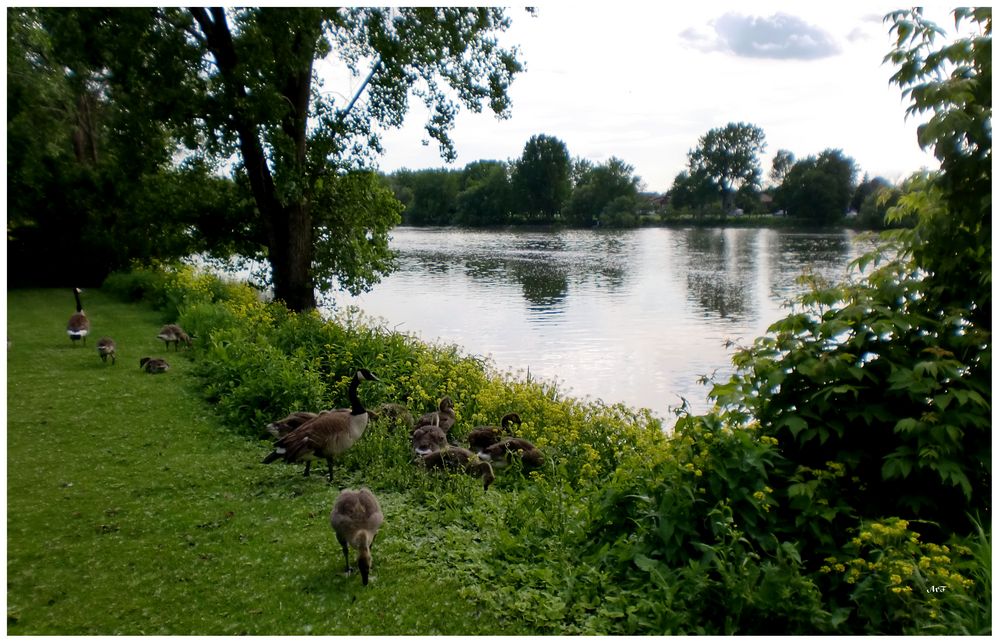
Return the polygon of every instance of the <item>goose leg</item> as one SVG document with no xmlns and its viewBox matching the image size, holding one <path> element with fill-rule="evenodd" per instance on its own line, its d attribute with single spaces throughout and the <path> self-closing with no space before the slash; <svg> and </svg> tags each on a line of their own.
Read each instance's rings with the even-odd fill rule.
<svg viewBox="0 0 999 643">
<path fill-rule="evenodd" d="M 331 457 L 327 457 L 328 471 L 328 483 L 332 484 L 333 462 Z"/>
<path fill-rule="evenodd" d="M 307 478 L 310 474 L 311 464 L 311 460 L 307 460 L 306 463 L 304 472 L 303 476 Z"/>
<path fill-rule="evenodd" d="M 349 563 L 348 545 L 346 540 L 337 533 L 337 539 L 341 545 L 343 551 L 345 563 L 345 573 L 349 573 L 351 570 Z"/>
</svg>

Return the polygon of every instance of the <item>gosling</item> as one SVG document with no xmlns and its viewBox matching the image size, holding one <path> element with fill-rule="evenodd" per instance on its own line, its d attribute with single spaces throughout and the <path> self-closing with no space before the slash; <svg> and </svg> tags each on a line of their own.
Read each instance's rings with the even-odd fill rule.
<svg viewBox="0 0 999 643">
<path fill-rule="evenodd" d="M 470 450 L 459 447 L 448 446 L 445 448 L 422 456 L 418 459 L 428 469 L 440 469 L 450 471 L 463 471 L 470 475 L 482 477 L 484 491 L 486 491 L 495 479 L 494 473 L 490 462 L 480 459 Z"/>
<path fill-rule="evenodd" d="M 519 429 L 522 423 L 521 419 L 517 413 L 508 413 L 502 418 L 500 427 L 494 426 L 479 426 L 472 429 L 467 437 L 470 449 L 478 451 L 482 450 L 500 441 L 504 433 L 505 434 L 512 437 L 511 428 L 511 424 L 516 424 Z"/>
<path fill-rule="evenodd" d="M 153 374 L 166 373 L 170 368 L 170 366 L 166 360 L 161 358 L 156 358 L 144 357 L 140 359 L 140 368 L 148 373 Z"/>
<path fill-rule="evenodd" d="M 349 561 L 348 545 L 354 546 L 358 551 L 357 565 L 361 575 L 362 585 L 368 585 L 371 566 L 371 546 L 383 521 L 383 514 L 377 499 L 369 489 L 363 487 L 358 491 L 347 489 L 343 490 L 336 499 L 330 518 L 331 526 L 343 550 L 346 574 L 351 572 Z"/>
<path fill-rule="evenodd" d="M 478 452 L 478 456 L 484 460 L 489 461 L 496 468 L 503 468 L 510 465 L 514 459 L 520 459 L 525 469 L 538 469 L 544 464 L 544 457 L 541 451 L 529 441 L 518 438 L 507 438 Z"/>
<path fill-rule="evenodd" d="M 111 337 L 103 337 L 98 340 L 96 347 L 102 362 L 106 363 L 109 357 L 113 366 L 116 362 L 116 343 Z"/>
</svg>

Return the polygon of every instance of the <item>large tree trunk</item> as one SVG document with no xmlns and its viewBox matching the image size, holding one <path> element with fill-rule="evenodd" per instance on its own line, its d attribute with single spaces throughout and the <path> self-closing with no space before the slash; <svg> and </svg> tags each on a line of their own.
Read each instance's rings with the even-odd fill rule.
<svg viewBox="0 0 999 643">
<path fill-rule="evenodd" d="M 253 195 L 267 232 L 268 258 L 271 265 L 275 299 L 282 300 L 291 310 L 300 311 L 316 308 L 316 303 L 312 273 L 313 246 L 311 217 L 304 195 L 297 203 L 285 204 L 279 199 L 260 137 L 259 126 L 238 105 L 247 100 L 247 91 L 237 72 L 237 56 L 223 8 L 210 8 L 211 15 L 203 8 L 190 8 L 191 12 L 205 36 L 207 46 L 215 59 L 232 99 L 231 120 L 239 138 L 241 152 Z M 311 79 L 311 56 L 307 68 L 291 76 L 283 91 L 295 104 L 292 116 L 282 126 L 296 141 L 296 162 L 302 169 L 305 157 L 305 130 L 309 83 Z"/>
</svg>

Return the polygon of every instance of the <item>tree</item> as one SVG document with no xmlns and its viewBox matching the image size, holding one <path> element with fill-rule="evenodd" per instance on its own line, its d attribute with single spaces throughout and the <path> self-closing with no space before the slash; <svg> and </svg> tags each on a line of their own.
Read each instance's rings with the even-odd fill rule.
<svg viewBox="0 0 999 643">
<path fill-rule="evenodd" d="M 511 208 L 512 196 L 508 164 L 498 161 L 477 161 L 467 165 L 461 174 L 456 223 L 463 225 L 478 226 L 501 225 L 508 223 Z"/>
<path fill-rule="evenodd" d="M 526 143 L 521 157 L 514 164 L 512 180 L 519 209 L 536 220 L 547 222 L 553 221 L 569 197 L 572 187 L 570 180 L 571 164 L 569 153 L 565 144 L 557 138 L 542 134 L 534 136 Z"/>
<path fill-rule="evenodd" d="M 709 208 L 720 207 L 720 199 L 717 187 L 712 180 L 702 172 L 696 171 L 692 173 L 688 171 L 681 171 L 675 178 L 672 186 L 667 193 L 672 207 L 675 211 L 695 211 L 703 215 Z"/>
<path fill-rule="evenodd" d="M 725 210 L 730 211 L 736 190 L 747 184 L 759 187 L 761 169 L 759 165 L 758 155 L 765 150 L 765 136 L 762 128 L 746 123 L 729 123 L 726 127 L 711 129 L 699 139 L 698 147 L 688 153 L 688 165 L 691 176 L 700 173 L 712 180 L 716 185 L 722 199 Z"/>
<path fill-rule="evenodd" d="M 855 190 L 854 179 L 856 172 L 855 162 L 839 150 L 827 149 L 816 157 L 810 157 L 795 163 L 777 192 L 780 201 L 790 215 L 809 219 L 818 224 L 827 224 L 835 221 L 845 214 Z"/>
<path fill-rule="evenodd" d="M 775 155 L 773 159 L 769 177 L 774 185 L 778 186 L 782 184 L 786 178 L 795 161 L 794 154 L 787 150 L 781 149 Z"/>
<path fill-rule="evenodd" d="M 892 187 L 890 182 L 881 177 L 876 177 L 871 179 L 866 173 L 857 187 L 850 201 L 849 209 L 859 212 L 861 206 L 867 197 L 883 189 Z"/>
<path fill-rule="evenodd" d="M 105 19 L 106 10 L 13 9 L 8 12 L 8 224 L 9 280 L 13 284 L 63 285 L 70 274 L 77 285 L 100 284 L 110 271 L 127 267 L 133 258 L 169 260 L 206 250 L 206 245 L 218 239 L 220 227 L 228 238 L 253 211 L 237 183 L 215 176 L 212 167 L 192 161 L 178 165 L 172 162 L 173 141 L 183 133 L 163 122 L 162 115 L 138 93 L 125 91 L 140 59 L 119 61 L 113 53 L 119 48 L 134 47 L 135 35 L 149 28 L 148 10 L 115 11 L 112 22 Z M 162 95 L 182 84 L 187 70 L 164 62 L 157 71 Z M 48 259 L 40 265 L 35 258 L 43 252 Z M 185 37 L 175 32 L 173 47 Z M 245 250 L 229 243 L 229 251 Z"/>
<path fill-rule="evenodd" d="M 606 225 L 612 221 L 619 223 L 626 222 L 629 209 L 633 217 L 637 207 L 638 187 L 641 179 L 633 174 L 634 168 L 613 156 L 605 163 L 591 167 L 582 174 L 574 188 L 565 210 L 566 218 L 572 226 L 591 227 L 598 224 Z M 607 209 L 613 203 L 613 208 Z"/>
<path fill-rule="evenodd" d="M 774 541 L 795 540 L 812 555 L 811 566 L 841 551 L 866 522 L 893 515 L 920 520 L 918 532 L 933 542 L 969 532 L 974 519 L 984 521 L 991 513 L 992 375 L 991 346 L 991 9 L 955 9 L 955 23 L 970 22 L 979 34 L 937 46 L 943 32 L 916 10 L 895 12 L 886 17 L 898 39 L 889 58 L 900 67 L 893 79 L 911 100 L 910 112 L 931 111 L 933 116 L 919 133 L 920 145 L 935 148 L 941 170 L 909 177 L 888 220 L 910 222 L 913 227 L 882 234 L 889 246 L 876 249 L 859 262 L 870 269 L 863 279 L 830 286 L 820 284 L 796 302 L 793 313 L 772 325 L 766 335 L 735 355 L 738 374 L 712 392 L 731 418 L 754 423 L 754 432 L 772 439 L 781 457 L 766 472 L 784 534 L 770 534 Z M 818 173 L 819 159 L 807 159 L 810 173 Z M 824 155 L 844 166 L 840 154 Z"/>
<path fill-rule="evenodd" d="M 431 113 L 425 129 L 447 159 L 455 157 L 449 134 L 461 106 L 476 112 L 487 106 L 501 118 L 509 113 L 507 90 L 521 67 L 515 52 L 498 46 L 494 37 L 510 25 L 501 8 L 259 8 L 231 9 L 194 7 L 117 10 L 51 10 L 49 27 L 71 35 L 76 28 L 87 30 L 86 49 L 94 51 L 110 80 L 109 102 L 126 101 L 136 116 L 126 122 L 138 133 L 143 124 L 167 123 L 192 153 L 218 163 L 239 158 L 238 171 L 252 192 L 258 223 L 241 229 L 256 231 L 260 236 L 251 240 L 270 263 L 275 296 L 296 311 L 315 307 L 315 284 L 330 282 L 340 271 L 326 259 L 363 247 L 360 256 L 387 256 L 386 232 L 398 219 L 397 212 L 367 220 L 355 219 L 339 231 L 325 228 L 331 221 L 374 214 L 369 208 L 336 207 L 338 214 L 318 209 L 335 207 L 331 199 L 357 194 L 357 185 L 366 185 L 364 193 L 387 206 L 382 186 L 366 178 L 347 178 L 352 171 L 365 170 L 381 150 L 378 128 L 400 126 L 412 95 L 422 100 Z M 320 85 L 315 63 L 329 58 L 345 67 L 358 81 L 359 90 L 349 102 Z M 364 271 L 368 278 L 341 283 L 353 292 L 370 287 L 382 270 Z M 133 135 L 133 146 L 141 149 L 147 140 Z"/>
</svg>

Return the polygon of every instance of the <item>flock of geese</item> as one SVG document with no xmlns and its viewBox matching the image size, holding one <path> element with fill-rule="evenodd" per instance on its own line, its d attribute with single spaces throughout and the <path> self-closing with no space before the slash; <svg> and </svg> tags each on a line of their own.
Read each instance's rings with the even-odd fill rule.
<svg viewBox="0 0 999 643">
<path fill-rule="evenodd" d="M 74 288 L 73 292 L 76 303 L 76 312 L 71 315 L 67 323 L 67 334 L 73 345 L 80 341 L 86 346 L 86 339 L 90 332 L 90 321 L 83 310 L 81 299 L 81 288 Z M 164 341 L 166 348 L 173 342 L 175 351 L 179 350 L 179 344 L 183 343 L 188 347 L 192 347 L 192 339 L 178 324 L 167 324 L 161 328 L 157 338 Z M 117 354 L 117 345 L 114 339 L 106 335 L 97 340 L 96 346 L 99 357 L 106 364 L 109 358 L 112 365 L 116 364 Z M 142 370 L 151 374 L 165 373 L 170 369 L 170 365 L 164 358 L 150 357 L 141 357 L 139 363 Z"/>
<path fill-rule="evenodd" d="M 276 438 L 271 451 L 261 462 L 305 463 L 304 475 L 309 476 L 313 461 L 326 460 L 328 482 L 333 482 L 333 460 L 360 439 L 372 418 L 383 418 L 395 425 L 408 427 L 414 463 L 427 469 L 466 473 L 481 478 L 485 492 L 495 479 L 495 471 L 519 461 L 525 470 L 540 468 L 544 462 L 543 453 L 530 442 L 512 435 L 514 424 L 519 428 L 522 422 L 518 414 L 511 412 L 502 418 L 500 426 L 476 426 L 466 436 L 469 448 L 459 446 L 452 432 L 457 420 L 451 397 L 441 399 L 437 409 L 414 420 L 406 406 L 392 403 L 383 404 L 376 410 L 366 410 L 357 393 L 362 381 L 380 381 L 369 369 L 360 368 L 354 373 L 347 391 L 351 407 L 318 412 L 296 411 L 267 425 L 267 433 Z M 339 494 L 330 517 L 330 523 L 343 550 L 346 573 L 352 572 L 347 546 L 353 546 L 358 552 L 357 564 L 363 585 L 367 585 L 371 566 L 371 545 L 384 518 L 379 502 L 370 489 L 363 487 L 358 490 L 346 489 Z"/>
<path fill-rule="evenodd" d="M 530 442 L 513 435 L 514 427 L 520 428 L 522 421 L 517 413 L 509 413 L 503 417 L 499 426 L 476 426 L 466 436 L 468 448 L 459 445 L 452 431 L 458 422 L 451 397 L 441 398 L 437 409 L 415 419 L 404 405 L 391 403 L 383 404 L 376 410 L 366 410 L 357 392 L 362 381 L 380 381 L 369 369 L 359 368 L 352 377 L 348 390 L 349 407 L 317 412 L 297 411 L 267 425 L 266 430 L 275 440 L 272 450 L 261 462 L 267 464 L 280 460 L 287 463 L 305 463 L 304 475 L 309 477 L 313 461 L 326 460 L 328 483 L 333 482 L 333 459 L 347 450 L 362 437 L 371 418 L 383 418 L 394 425 L 408 427 L 414 463 L 427 469 L 466 473 L 481 478 L 485 492 L 495 480 L 495 470 L 505 468 L 518 461 L 525 470 L 540 468 L 545 461 L 542 452 Z M 371 563 L 371 545 L 384 519 L 378 500 L 367 487 L 357 490 L 345 489 L 337 496 L 330 518 L 330 524 L 343 551 L 347 574 L 351 572 L 348 547 L 353 546 L 358 552 L 357 564 L 363 585 L 368 585 Z M 82 309 L 80 288 L 75 288 L 76 310 L 67 323 L 67 333 L 73 344 L 80 340 L 85 346 L 91 323 Z M 179 345 L 192 346 L 191 337 L 177 324 L 166 324 L 156 337 L 179 351 Z M 116 363 L 117 345 L 111 337 L 101 337 L 96 344 L 101 361 Z M 164 358 L 142 357 L 139 367 L 148 373 L 162 373 L 171 368 Z"/>
</svg>

